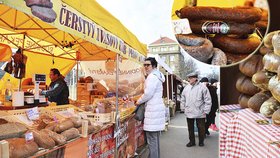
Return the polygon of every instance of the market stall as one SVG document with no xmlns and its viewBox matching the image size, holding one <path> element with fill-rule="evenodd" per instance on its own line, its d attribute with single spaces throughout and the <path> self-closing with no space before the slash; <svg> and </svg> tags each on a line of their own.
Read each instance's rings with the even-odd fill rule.
<svg viewBox="0 0 280 158">
<path fill-rule="evenodd" d="M 124 62 L 128 60 L 140 63 L 144 58 L 146 54 L 146 47 L 138 41 L 136 37 L 132 34 L 114 17 L 100 6 L 97 2 L 88 0 L 82 3 L 68 0 L 42 3 L 42 1 L 23 1 L 17 2 L 15 1 L 3 0 L 0 6 L 1 10 L 0 23 L 0 43 L 6 44 L 13 48 L 16 48 L 21 56 L 24 60 L 24 67 L 19 67 L 22 74 L 18 76 L 15 72 L 12 75 L 6 74 L 0 82 L 1 89 L 4 89 L 4 84 L 9 78 L 12 82 L 14 87 L 18 87 L 25 78 L 30 78 L 35 74 L 48 74 L 51 67 L 56 67 L 61 71 L 62 75 L 66 75 L 79 61 L 99 61 L 106 65 L 107 61 L 115 61 L 114 69 L 119 70 L 120 59 Z M 92 140 L 93 135 L 89 135 L 86 139 L 77 138 L 75 135 L 76 140 L 68 139 L 66 145 L 57 147 L 53 145 L 46 150 L 41 150 L 41 146 L 39 143 L 40 151 L 36 153 L 36 147 L 35 143 L 33 152 L 29 153 L 29 156 L 35 154 L 35 157 L 42 155 L 47 155 L 52 150 L 55 152 L 63 152 L 62 154 L 58 154 L 57 157 L 66 157 L 70 155 L 79 148 L 80 144 L 88 145 L 88 141 Z M 118 79 L 120 72 L 116 71 L 115 76 L 115 98 L 113 101 L 116 105 L 116 112 L 111 118 L 108 123 L 115 122 L 116 126 L 113 128 L 113 124 L 99 128 L 96 124 L 92 124 L 95 135 L 110 127 L 116 130 L 106 132 L 113 137 L 115 132 L 119 132 L 119 119 L 125 120 L 131 114 L 132 110 L 118 112 L 119 94 L 119 86 Z M 55 108 L 46 108 L 39 109 L 39 113 L 45 112 L 49 117 L 51 114 L 51 120 L 55 117 L 56 121 L 60 122 L 69 121 L 65 116 L 60 117 Z M 7 117 L 16 117 L 16 122 L 20 122 L 27 123 L 19 119 L 24 117 L 26 122 L 26 117 L 25 110 L 21 110 L 16 113 L 14 110 L 10 110 Z M 68 107 L 62 110 L 72 114 L 81 111 Z M 84 113 L 83 117 L 94 117 L 91 119 L 97 119 L 95 113 Z M 78 157 L 89 157 L 93 154 L 90 149 L 93 149 L 89 147 L 86 154 Z M 116 134 L 117 138 L 115 143 L 121 145 L 127 140 L 119 143 L 120 135 Z M 72 134 L 77 132 L 77 128 L 67 128 Z M 142 131 L 138 124 L 135 123 L 129 126 L 136 126 L 140 128 L 136 131 Z M 110 151 L 113 148 L 118 149 L 119 146 L 110 146 Z M 135 150 L 135 146 L 129 150 Z M 16 75 L 18 79 L 13 79 Z M 116 153 L 112 152 L 112 156 Z M 35 110 L 32 107 L 31 111 Z M 92 12 L 88 11 L 95 10 Z"/>
</svg>

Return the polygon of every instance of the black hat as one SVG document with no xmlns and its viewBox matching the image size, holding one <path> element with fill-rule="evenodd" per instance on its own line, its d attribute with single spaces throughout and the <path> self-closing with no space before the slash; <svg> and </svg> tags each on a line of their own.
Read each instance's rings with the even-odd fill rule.
<svg viewBox="0 0 280 158">
<path fill-rule="evenodd" d="M 204 77 L 199 81 L 202 82 L 209 82 L 208 78 Z"/>
<path fill-rule="evenodd" d="M 218 80 L 212 78 L 211 80 L 210 78 L 210 83 L 212 84 L 218 82 Z"/>
</svg>

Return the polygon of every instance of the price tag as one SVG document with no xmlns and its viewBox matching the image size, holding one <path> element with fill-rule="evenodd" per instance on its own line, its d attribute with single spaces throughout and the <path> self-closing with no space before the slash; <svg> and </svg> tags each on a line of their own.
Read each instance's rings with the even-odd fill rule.
<svg viewBox="0 0 280 158">
<path fill-rule="evenodd" d="M 29 142 L 34 140 L 33 133 L 32 132 L 28 132 L 25 134 L 25 138 L 26 142 Z"/>
<path fill-rule="evenodd" d="M 39 114 L 38 107 L 33 107 L 35 108 L 27 109 L 26 112 L 27 116 L 29 120 L 38 120 L 39 118 Z"/>
<path fill-rule="evenodd" d="M 174 20 L 172 21 L 174 33 L 177 34 L 188 34 L 192 33 L 192 31 L 190 27 L 189 20 L 187 19 L 180 19 L 178 20 Z"/>
</svg>

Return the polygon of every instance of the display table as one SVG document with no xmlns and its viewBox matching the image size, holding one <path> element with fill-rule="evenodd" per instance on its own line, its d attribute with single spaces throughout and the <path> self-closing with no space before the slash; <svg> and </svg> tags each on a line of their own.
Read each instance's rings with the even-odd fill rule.
<svg viewBox="0 0 280 158">
<path fill-rule="evenodd" d="M 226 138 L 228 125 L 230 121 L 231 121 L 233 117 L 236 112 L 233 110 L 240 109 L 240 106 L 237 104 L 233 104 L 235 105 L 231 105 L 221 106 L 220 109 L 220 129 L 219 134 L 220 140 L 219 138 L 220 144 L 219 142 L 220 150 L 220 157 L 224 157 L 225 156 L 225 152 Z M 231 110 L 233 111 L 223 112 L 223 111 L 226 110 Z"/>
<path fill-rule="evenodd" d="M 262 157 L 260 158 L 268 157 L 270 158 L 279 157 L 280 153 L 280 149 L 277 145 L 268 143 L 274 141 L 280 141 L 280 127 L 275 126 L 270 124 L 268 125 L 263 125 L 257 124 L 255 120 L 269 120 L 260 113 L 255 113 L 250 109 L 241 109 L 236 105 L 226 105 L 228 106 L 223 106 L 219 109 L 225 110 L 229 110 L 220 113 L 220 121 L 221 125 L 220 130 L 220 157 Z"/>
</svg>

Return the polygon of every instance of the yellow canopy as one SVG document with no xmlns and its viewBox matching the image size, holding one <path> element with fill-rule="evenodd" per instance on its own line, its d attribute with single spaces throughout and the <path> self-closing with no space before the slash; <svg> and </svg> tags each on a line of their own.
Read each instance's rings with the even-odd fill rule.
<svg viewBox="0 0 280 158">
<path fill-rule="evenodd" d="M 1 44 L 0 42 L 0 62 L 7 61 L 9 61 L 12 55 L 12 51 L 10 46 L 5 44 Z"/>
<path fill-rule="evenodd" d="M 114 59 L 117 53 L 126 58 L 138 62 L 143 60 L 146 55 L 146 45 L 143 44 L 113 16 L 103 8 L 94 0 L 75 1 L 69 0 L 60 0 L 52 1 L 53 5 L 40 7 L 29 6 L 26 1 L 2 0 L 0 6 L 0 43 L 6 44 L 13 48 L 23 47 L 24 54 L 28 56 L 26 71 L 26 77 L 30 77 L 35 73 L 41 73 L 48 74 L 50 68 L 55 67 L 61 70 L 64 75 L 70 71 L 77 61 L 89 61 Z M 54 58 L 56 65 L 51 64 Z M 2 84 L 0 81 L 0 89 Z"/>
</svg>

